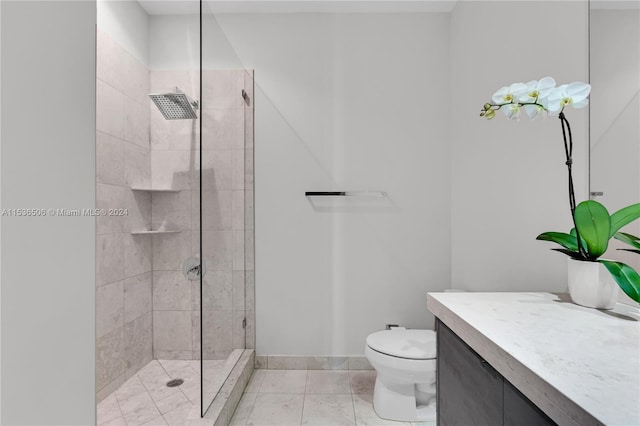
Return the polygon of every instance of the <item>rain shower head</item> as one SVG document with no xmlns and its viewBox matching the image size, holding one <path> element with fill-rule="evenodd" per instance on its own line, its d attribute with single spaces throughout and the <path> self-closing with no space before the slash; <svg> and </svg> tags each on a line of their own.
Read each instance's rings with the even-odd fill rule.
<svg viewBox="0 0 640 426">
<path fill-rule="evenodd" d="M 166 120 L 187 119 L 196 119 L 197 115 L 195 111 L 198 109 L 198 102 L 191 99 L 186 94 L 176 87 L 175 92 L 151 94 L 149 95 L 160 111 Z"/>
</svg>

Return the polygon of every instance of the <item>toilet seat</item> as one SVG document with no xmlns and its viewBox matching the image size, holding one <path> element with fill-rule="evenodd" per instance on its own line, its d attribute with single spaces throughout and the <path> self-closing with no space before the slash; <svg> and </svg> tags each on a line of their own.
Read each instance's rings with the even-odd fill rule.
<svg viewBox="0 0 640 426">
<path fill-rule="evenodd" d="M 394 329 L 375 332 L 369 335 L 366 340 L 367 346 L 373 350 L 382 354 L 394 357 L 415 360 L 427 360 L 436 358 L 436 332 L 429 330 Z"/>
</svg>

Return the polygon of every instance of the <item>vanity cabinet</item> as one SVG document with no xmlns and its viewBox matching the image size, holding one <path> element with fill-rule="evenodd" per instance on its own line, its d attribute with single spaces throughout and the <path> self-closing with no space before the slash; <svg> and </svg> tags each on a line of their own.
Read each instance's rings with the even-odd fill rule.
<svg viewBox="0 0 640 426">
<path fill-rule="evenodd" d="M 554 425 L 555 423 L 521 393 L 438 319 L 437 328 L 437 425 L 442 426 L 465 425 L 490 426 L 505 425 L 531 426 Z"/>
</svg>

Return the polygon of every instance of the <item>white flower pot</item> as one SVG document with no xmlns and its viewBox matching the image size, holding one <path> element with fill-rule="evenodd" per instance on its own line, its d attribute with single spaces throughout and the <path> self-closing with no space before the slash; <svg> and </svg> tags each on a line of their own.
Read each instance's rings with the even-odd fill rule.
<svg viewBox="0 0 640 426">
<path fill-rule="evenodd" d="M 570 296 L 573 302 L 579 305 L 591 308 L 604 309 L 612 309 L 616 303 L 618 298 L 618 291 L 619 287 L 607 269 L 601 263 L 577 260 L 569 258 L 568 265 L 568 284 Z"/>
</svg>

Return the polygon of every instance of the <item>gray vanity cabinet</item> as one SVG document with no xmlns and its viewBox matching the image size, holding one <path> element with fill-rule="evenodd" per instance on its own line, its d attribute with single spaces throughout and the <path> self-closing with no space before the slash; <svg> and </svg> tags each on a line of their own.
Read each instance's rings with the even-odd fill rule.
<svg viewBox="0 0 640 426">
<path fill-rule="evenodd" d="M 504 379 L 504 426 L 539 426 L 556 425 L 554 422 L 509 382 Z"/>
<path fill-rule="evenodd" d="M 554 425 L 552 421 L 530 401 L 506 380 L 489 364 L 477 354 L 442 322 L 438 321 L 437 328 L 437 413 L 439 426 L 496 426 L 500 425 L 523 426 Z"/>
<path fill-rule="evenodd" d="M 468 425 L 489 425 L 494 426 L 503 423 L 503 380 L 501 375 L 473 351 L 456 335 L 439 321 L 437 333 L 438 352 L 437 357 L 437 413 L 439 426 Z"/>
</svg>

